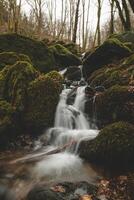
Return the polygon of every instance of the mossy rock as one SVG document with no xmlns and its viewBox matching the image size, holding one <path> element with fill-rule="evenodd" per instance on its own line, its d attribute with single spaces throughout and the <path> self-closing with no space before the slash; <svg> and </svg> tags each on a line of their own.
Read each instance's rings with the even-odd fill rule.
<svg viewBox="0 0 134 200">
<path fill-rule="evenodd" d="M 123 64 L 126 65 L 131 66 L 129 65 L 134 65 L 134 54 L 133 54 L 126 59 L 125 60 Z"/>
<path fill-rule="evenodd" d="M 17 34 L 2 34 L 4 35 L 0 35 L 0 53 L 7 51 L 8 52 L 15 52 L 18 54 L 24 54 L 28 56 L 31 60 L 33 64 L 39 71 L 44 72 L 48 72 L 54 69 L 55 69 L 55 60 L 53 55 L 46 45 L 42 42 L 31 39 L 27 37 L 22 36 Z"/>
<path fill-rule="evenodd" d="M 99 69 L 92 73 L 92 74 L 88 79 L 88 83 L 93 87 L 95 87 L 99 85 L 104 86 L 106 88 L 112 87 L 113 85 L 117 85 L 117 84 L 122 86 L 126 86 L 131 85 L 131 81 L 133 77 L 132 77 L 134 69 L 134 66 L 130 66 L 122 64 L 121 65 L 117 65 L 113 64 L 115 65 L 108 65 L 100 69 Z"/>
<path fill-rule="evenodd" d="M 94 139 L 90 141 L 82 141 L 79 146 L 79 150 L 80 157 L 84 158 L 84 159 L 98 163 L 105 164 L 112 166 L 118 166 L 118 165 L 122 168 L 126 166 L 128 167 L 130 165 L 131 167 L 134 163 L 134 127 L 133 125 L 126 122 L 120 121 L 107 126 L 103 129 L 100 132 L 98 136 Z"/>
<path fill-rule="evenodd" d="M 15 52 L 4 52 L 0 53 L 0 70 L 1 70 L 7 65 L 12 65 L 16 63 L 14 62 L 21 61 L 26 61 L 30 63 L 31 63 L 31 62 L 30 58 L 26 55 L 22 54 L 18 54 Z"/>
<path fill-rule="evenodd" d="M 63 77 L 59 72 L 55 71 L 50 71 L 52 72 L 47 73 L 45 76 L 49 78 L 54 80 L 55 81 L 59 83 L 63 83 L 63 79 L 64 81 Z"/>
<path fill-rule="evenodd" d="M 34 130 L 39 132 L 39 130 L 44 130 L 42 129 L 47 128 L 53 125 L 54 120 L 54 116 L 58 102 L 59 98 L 59 95 L 61 91 L 62 87 L 61 81 L 59 81 L 59 75 L 57 76 L 57 80 L 51 76 L 53 74 L 45 74 L 47 75 L 42 75 L 40 76 L 32 82 L 31 83 L 29 88 L 28 89 L 28 99 L 27 104 L 28 102 L 27 109 L 25 115 L 25 121 L 30 130 Z"/>
<path fill-rule="evenodd" d="M 72 53 L 76 55 L 80 54 L 79 53 L 79 51 L 80 47 L 74 43 L 72 42 L 64 44 L 65 49 L 66 48 Z"/>
<path fill-rule="evenodd" d="M 0 73 L 0 97 L 1 99 L 5 99 L 6 101 L 10 102 L 13 107 L 16 107 L 17 110 L 22 111 L 23 111 L 25 106 L 27 102 L 26 98 L 27 94 L 27 89 L 30 82 L 36 78 L 39 74 L 31 64 L 25 61 L 17 61 L 14 65 L 8 66 L 5 67 Z"/>
<path fill-rule="evenodd" d="M 134 105 L 133 86 L 131 89 L 131 87 L 115 85 L 107 90 L 107 91 L 101 94 L 96 97 L 96 108 L 97 120 L 103 124 L 107 124 L 122 120 L 125 121 L 132 123 L 134 123 Z"/>
<path fill-rule="evenodd" d="M 83 65 L 84 65 L 83 70 L 86 77 L 89 77 L 94 71 L 103 67 L 108 64 L 113 63 L 116 61 L 121 59 L 130 55 L 131 51 L 131 50 L 117 39 L 113 38 L 106 40 L 101 46 L 97 48 L 84 60 Z"/>
<path fill-rule="evenodd" d="M 120 34 L 113 34 L 108 38 L 115 38 L 122 42 L 123 43 L 133 43 L 134 45 L 134 32 L 132 31 L 127 31 L 129 32 L 125 32 Z"/>
<path fill-rule="evenodd" d="M 81 60 L 75 55 L 71 53 L 68 49 L 63 46 L 59 44 L 55 44 L 55 45 L 49 47 L 50 50 L 54 55 L 56 61 L 56 65 L 60 67 L 62 69 L 63 69 L 70 66 L 77 66 L 81 65 Z"/>
<path fill-rule="evenodd" d="M 17 128 L 17 125 L 16 112 L 15 108 L 11 106 L 11 104 L 5 101 L 1 100 L 0 101 L 0 147 L 4 145 L 13 137 L 15 132 Z"/>
</svg>

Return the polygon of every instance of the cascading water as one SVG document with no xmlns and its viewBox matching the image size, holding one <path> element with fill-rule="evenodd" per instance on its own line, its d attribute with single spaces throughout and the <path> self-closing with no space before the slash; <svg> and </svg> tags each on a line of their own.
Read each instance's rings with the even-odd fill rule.
<svg viewBox="0 0 134 200">
<path fill-rule="evenodd" d="M 27 160 L 31 159 L 40 158 L 34 167 L 32 171 L 32 176 L 40 178 L 45 177 L 46 180 L 56 181 L 79 180 L 77 179 L 83 180 L 87 180 L 87 176 L 84 167 L 82 159 L 77 155 L 78 146 L 81 140 L 86 138 L 91 139 L 95 138 L 98 134 L 98 130 L 94 130 L 89 128 L 89 123 L 84 113 L 86 97 L 85 96 L 85 86 L 81 86 L 76 88 L 76 96 L 73 105 L 68 105 L 67 101 L 71 94 L 72 89 L 63 89 L 62 93 L 61 93 L 59 102 L 57 108 L 55 118 L 55 123 L 54 127 L 50 129 L 41 137 L 41 141 L 47 137 L 47 141 L 49 146 L 42 147 L 36 152 L 31 155 L 29 155 L 22 160 L 28 159 Z M 60 153 L 55 153 L 55 152 L 58 148 Z M 39 148 L 41 146 L 38 144 Z M 54 153 L 50 153 L 53 151 Z"/>
</svg>

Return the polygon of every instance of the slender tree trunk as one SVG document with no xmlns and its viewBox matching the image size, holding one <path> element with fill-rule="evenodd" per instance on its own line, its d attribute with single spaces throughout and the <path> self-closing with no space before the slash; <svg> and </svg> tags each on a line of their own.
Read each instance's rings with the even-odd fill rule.
<svg viewBox="0 0 134 200">
<path fill-rule="evenodd" d="M 131 26 L 130 15 L 127 3 L 126 4 L 126 0 L 122 0 L 123 10 L 124 8 L 126 19 L 126 26 L 125 24 L 126 30 L 131 30 Z"/>
<path fill-rule="evenodd" d="M 133 11 L 134 13 L 134 0 L 128 0 Z"/>
<path fill-rule="evenodd" d="M 78 0 L 77 3 L 76 7 L 75 20 L 74 26 L 73 35 L 72 41 L 75 43 L 76 43 L 77 33 L 78 22 L 79 14 L 79 10 L 80 0 Z"/>
<path fill-rule="evenodd" d="M 82 14 L 83 12 L 82 19 L 82 47 L 84 51 L 84 47 L 85 35 L 85 0 L 82 0 Z"/>
<path fill-rule="evenodd" d="M 101 36 L 100 25 L 101 11 L 101 0 L 98 0 L 98 22 L 97 26 L 98 38 L 98 45 L 102 44 L 101 43 Z"/>
<path fill-rule="evenodd" d="M 89 18 L 90 4 L 90 0 L 88 0 L 88 6 L 87 13 L 86 26 L 85 36 L 84 47 L 83 47 L 85 51 L 87 45 L 88 35 L 89 35 L 88 32 L 88 26 Z"/>
<path fill-rule="evenodd" d="M 113 34 L 114 32 L 114 0 L 111 0 L 110 2 L 111 12 L 110 10 L 111 15 L 110 24 L 110 34 Z"/>
<path fill-rule="evenodd" d="M 126 18 L 124 17 L 122 9 L 120 5 L 120 2 L 118 0 L 114 0 L 118 9 L 119 15 L 120 18 L 125 31 L 129 31 L 131 28 L 130 18 L 129 11 L 127 7 L 126 1 L 124 0 L 122 0 L 123 9 L 125 12 Z"/>
</svg>

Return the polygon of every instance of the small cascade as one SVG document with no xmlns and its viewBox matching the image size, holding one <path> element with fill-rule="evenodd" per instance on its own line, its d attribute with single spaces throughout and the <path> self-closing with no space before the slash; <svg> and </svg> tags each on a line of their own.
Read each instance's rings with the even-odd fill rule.
<svg viewBox="0 0 134 200">
<path fill-rule="evenodd" d="M 68 109 L 67 102 L 66 104 L 68 95 L 71 91 L 71 89 L 64 89 L 61 94 L 60 96 L 60 100 L 58 105 L 57 107 L 55 119 L 55 127 L 62 127 L 72 129 L 73 127 L 71 118 L 72 119 L 73 119 L 73 115 L 70 109 Z"/>
<path fill-rule="evenodd" d="M 25 159 L 27 160 L 32 158 L 38 160 L 38 161 L 32 171 L 32 175 L 40 179 L 40 178 L 45 177 L 45 179 L 63 180 L 65 181 L 74 179 L 78 179 L 78 177 L 83 180 L 86 180 L 87 175 L 84 169 L 83 161 L 79 157 L 77 154 L 78 147 L 81 140 L 86 139 L 90 140 L 95 138 L 98 134 L 99 131 L 95 128 L 96 129 L 91 129 L 89 125 L 90 123 L 86 117 L 85 112 L 84 114 L 86 98 L 85 93 L 85 86 L 76 87 L 76 96 L 73 104 L 69 105 L 67 100 L 73 89 L 63 89 L 62 93 L 61 93 L 59 102 L 57 106 L 55 117 L 55 122 L 54 127 L 49 129 L 41 138 L 40 143 L 38 143 L 39 149 L 35 148 L 35 152 L 29 155 L 25 158 L 23 158 L 23 162 Z M 47 142 L 48 146 L 41 146 L 43 140 Z M 56 153 L 50 153 L 55 152 L 58 148 L 60 151 Z M 82 176 L 81 178 L 80 173 Z"/>
<path fill-rule="evenodd" d="M 96 96 L 94 96 L 93 99 L 93 125 L 92 125 L 94 129 L 97 129 L 97 125 L 96 127 L 97 122 L 97 118 L 96 105 Z"/>
</svg>

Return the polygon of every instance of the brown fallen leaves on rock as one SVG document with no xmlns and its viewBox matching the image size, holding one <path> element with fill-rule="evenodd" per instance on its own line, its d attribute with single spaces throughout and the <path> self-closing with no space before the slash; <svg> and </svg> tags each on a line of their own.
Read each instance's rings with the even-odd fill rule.
<svg viewBox="0 0 134 200">
<path fill-rule="evenodd" d="M 55 192 L 65 193 L 66 192 L 64 187 L 59 185 L 60 186 L 57 185 L 52 187 L 51 186 L 51 190 Z"/>
<path fill-rule="evenodd" d="M 81 195 L 80 200 L 92 200 L 92 195 L 86 195 L 88 194 L 82 196 Z"/>
</svg>

